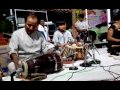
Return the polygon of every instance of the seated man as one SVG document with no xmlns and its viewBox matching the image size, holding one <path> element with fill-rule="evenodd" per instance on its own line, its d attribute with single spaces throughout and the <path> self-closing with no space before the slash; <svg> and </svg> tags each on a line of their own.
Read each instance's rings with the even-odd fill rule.
<svg viewBox="0 0 120 90">
<path fill-rule="evenodd" d="M 116 20 L 114 21 L 117 21 L 113 23 L 108 29 L 107 40 L 108 38 L 108 52 L 110 52 L 112 54 L 117 54 L 115 53 L 120 52 L 120 48 L 119 46 L 120 44 L 120 17 L 118 14 L 115 18 Z M 117 45 L 119 47 L 114 47 L 114 45 Z M 115 48 L 119 48 L 119 49 L 117 49 Z M 117 50 L 117 51 L 116 52 L 116 50 Z"/>
<path fill-rule="evenodd" d="M 50 42 L 49 31 L 47 27 L 46 25 L 45 27 L 45 21 L 44 20 L 40 20 L 40 23 L 38 27 L 38 30 L 43 32 L 45 36 L 45 38 L 48 42 L 49 40 Z"/>
<path fill-rule="evenodd" d="M 60 21 L 56 23 L 56 25 L 58 28 L 58 30 L 54 32 L 53 39 L 54 44 L 58 47 L 59 47 L 60 52 L 61 52 L 64 46 L 71 42 L 74 42 L 74 40 L 71 34 L 72 33 L 67 30 L 66 29 L 67 25 L 66 27 L 66 22 L 64 21 Z"/>
<path fill-rule="evenodd" d="M 87 37 L 90 37 L 90 39 L 92 39 L 93 42 L 96 39 L 96 33 L 93 31 L 87 29 L 89 29 L 89 26 L 86 20 L 84 19 L 84 14 L 81 14 L 79 15 L 79 20 L 75 24 L 74 26 L 78 33 L 78 37 L 80 37 L 80 39 L 83 39 L 84 40 L 84 42 L 87 42 Z M 79 35 L 80 35 L 80 36 Z"/>
<path fill-rule="evenodd" d="M 25 17 L 25 28 L 22 28 L 13 32 L 9 45 L 9 54 L 13 62 L 11 62 L 8 66 L 8 68 L 10 72 L 11 73 L 15 71 L 20 68 L 21 64 L 20 66 L 19 60 L 23 59 L 25 60 L 33 55 L 39 54 L 43 55 L 41 54 L 45 54 L 53 52 L 54 48 L 54 45 L 50 43 L 48 43 L 45 39 L 45 38 L 41 32 L 39 31 L 38 30 L 38 19 L 36 15 L 34 14 L 29 14 L 29 15 Z"/>
</svg>

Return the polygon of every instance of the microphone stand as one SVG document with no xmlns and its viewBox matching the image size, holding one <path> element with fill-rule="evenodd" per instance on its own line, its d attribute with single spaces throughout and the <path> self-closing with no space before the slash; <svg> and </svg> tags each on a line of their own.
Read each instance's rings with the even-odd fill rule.
<svg viewBox="0 0 120 90">
<path fill-rule="evenodd" d="M 78 67 L 74 66 L 74 62 L 75 56 L 77 54 L 74 54 L 69 57 L 72 57 L 72 67 L 69 67 L 69 70 L 78 70 Z"/>
<path fill-rule="evenodd" d="M 81 65 L 80 63 L 80 66 L 85 67 L 90 67 L 91 65 L 92 64 L 87 61 L 87 54 L 88 52 L 86 43 L 87 39 L 87 33 L 86 36 L 84 32 L 84 41 L 83 39 L 84 43 L 84 47 L 85 45 L 84 50 L 84 54 L 85 56 L 84 61 Z"/>
<path fill-rule="evenodd" d="M 13 72 L 10 76 L 11 76 L 11 81 L 14 81 L 14 77 L 16 73 L 17 72 Z"/>
<path fill-rule="evenodd" d="M 85 54 L 84 52 L 85 57 L 84 61 L 81 65 L 80 63 L 80 66 L 85 67 L 90 67 L 91 65 L 92 64 L 87 61 L 87 52 L 86 48 L 84 48 Z M 85 45 L 85 47 L 86 47 L 86 46 Z"/>
<path fill-rule="evenodd" d="M 14 76 L 19 77 L 21 73 L 22 71 L 23 73 L 23 69 L 20 68 L 18 69 L 12 73 L 10 74 L 11 78 L 11 81 L 14 81 Z"/>
<path fill-rule="evenodd" d="M 95 48 L 99 55 L 101 55 L 99 53 L 92 40 L 91 39 L 92 43 L 92 50 L 93 56 L 93 60 L 88 63 L 95 64 L 100 64 L 101 62 L 101 61 L 95 58 Z"/>
</svg>

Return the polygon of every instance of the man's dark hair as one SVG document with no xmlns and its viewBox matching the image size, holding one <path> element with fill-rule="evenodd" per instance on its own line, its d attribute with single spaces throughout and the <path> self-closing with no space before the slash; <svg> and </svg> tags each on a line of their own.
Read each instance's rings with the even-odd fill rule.
<svg viewBox="0 0 120 90">
<path fill-rule="evenodd" d="M 26 22 L 28 17 L 37 18 L 37 24 L 38 23 L 39 23 L 38 19 L 39 20 L 37 15 L 33 12 L 29 12 L 25 17 L 25 22 Z"/>
<path fill-rule="evenodd" d="M 102 12 L 106 13 L 106 11 L 104 9 Z"/>
<path fill-rule="evenodd" d="M 118 14 L 113 17 L 113 21 L 117 21 L 120 20 L 120 14 Z"/>
<path fill-rule="evenodd" d="M 79 17 L 80 18 L 84 18 L 84 14 L 79 14 L 78 18 Z"/>
<path fill-rule="evenodd" d="M 66 21 L 62 20 L 63 21 L 57 21 L 56 23 L 56 27 L 58 27 L 60 25 L 65 25 Z"/>
</svg>

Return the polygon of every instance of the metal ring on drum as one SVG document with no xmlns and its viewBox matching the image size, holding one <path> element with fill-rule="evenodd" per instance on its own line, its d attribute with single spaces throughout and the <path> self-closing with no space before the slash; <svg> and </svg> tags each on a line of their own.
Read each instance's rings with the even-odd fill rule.
<svg viewBox="0 0 120 90">
<path fill-rule="evenodd" d="M 21 63 L 23 71 L 21 74 L 24 78 L 27 78 L 28 74 L 28 66 L 26 62 L 27 61 L 21 61 Z"/>
</svg>

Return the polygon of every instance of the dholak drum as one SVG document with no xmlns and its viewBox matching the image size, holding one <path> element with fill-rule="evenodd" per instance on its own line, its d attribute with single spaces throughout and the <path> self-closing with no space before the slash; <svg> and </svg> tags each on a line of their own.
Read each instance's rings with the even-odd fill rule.
<svg viewBox="0 0 120 90">
<path fill-rule="evenodd" d="M 33 59 L 32 59 L 25 61 L 26 60 L 22 61 L 22 65 L 23 71 L 22 76 L 26 77 L 25 78 L 32 73 L 47 73 L 45 74 L 57 72 L 62 70 L 63 63 L 62 62 L 60 58 L 57 54 L 52 54 L 54 55 L 50 54 L 44 54 L 46 55 L 39 56 Z"/>
</svg>

